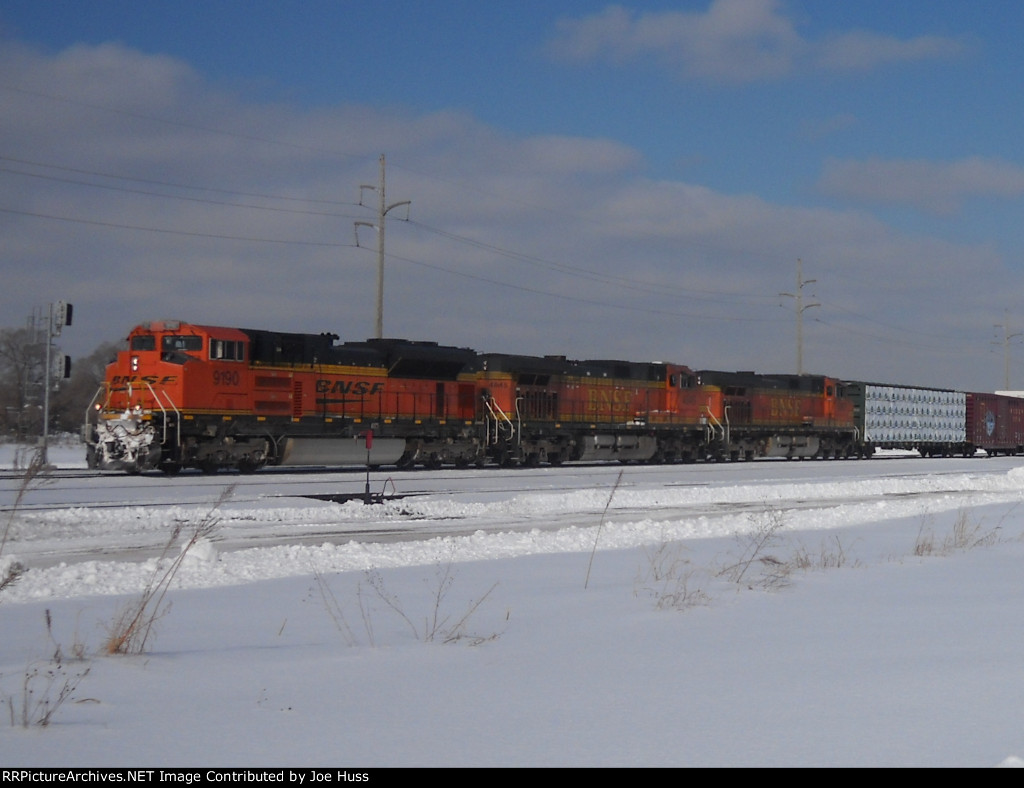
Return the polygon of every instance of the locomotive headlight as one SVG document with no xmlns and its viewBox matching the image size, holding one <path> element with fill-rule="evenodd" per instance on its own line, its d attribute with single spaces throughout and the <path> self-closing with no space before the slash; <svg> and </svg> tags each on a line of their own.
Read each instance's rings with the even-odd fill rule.
<svg viewBox="0 0 1024 788">
<path fill-rule="evenodd" d="M 139 367 L 139 356 L 131 356 L 131 369 L 133 372 L 138 371 Z"/>
</svg>

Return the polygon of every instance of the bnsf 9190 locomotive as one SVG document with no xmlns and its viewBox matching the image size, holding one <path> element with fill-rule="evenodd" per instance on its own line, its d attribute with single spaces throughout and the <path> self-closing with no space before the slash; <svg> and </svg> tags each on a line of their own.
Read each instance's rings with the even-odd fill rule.
<svg viewBox="0 0 1024 788">
<path fill-rule="evenodd" d="M 109 365 L 104 386 L 94 400 L 85 429 L 90 467 L 131 471 L 235 468 L 247 473 L 266 465 L 385 465 L 554 464 L 576 460 L 679 461 L 712 458 L 851 456 L 859 451 L 853 404 L 843 396 L 842 384 L 828 377 L 694 371 L 683 365 L 489 354 L 434 343 L 387 339 L 339 343 L 337 335 L 285 333 L 164 321 L 142 324 L 130 332 L 128 347 Z"/>
</svg>

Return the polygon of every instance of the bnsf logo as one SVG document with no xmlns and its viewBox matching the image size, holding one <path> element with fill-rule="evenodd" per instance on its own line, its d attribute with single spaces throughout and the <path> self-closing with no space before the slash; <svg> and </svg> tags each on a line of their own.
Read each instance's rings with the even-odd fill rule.
<svg viewBox="0 0 1024 788">
<path fill-rule="evenodd" d="M 166 386 L 177 382 L 177 376 L 166 376 L 162 377 L 154 375 L 147 375 L 143 376 L 129 375 L 122 376 L 118 375 L 113 377 L 109 383 L 114 386 L 132 385 L 138 383 L 143 383 L 151 385 L 159 385 Z"/>
<path fill-rule="evenodd" d="M 801 417 L 801 411 L 800 402 L 792 399 L 771 397 L 769 406 L 770 416 L 771 419 L 795 419 Z"/>
<path fill-rule="evenodd" d="M 375 394 L 382 392 L 385 386 L 383 382 L 372 383 L 368 381 L 343 381 L 317 380 L 316 385 L 316 392 L 323 394 L 354 394 L 358 395 Z"/>
<path fill-rule="evenodd" d="M 591 410 L 599 409 L 603 408 L 608 409 L 623 409 L 628 407 L 633 400 L 634 394 L 633 390 L 625 389 L 590 389 L 588 393 L 588 405 Z"/>
</svg>

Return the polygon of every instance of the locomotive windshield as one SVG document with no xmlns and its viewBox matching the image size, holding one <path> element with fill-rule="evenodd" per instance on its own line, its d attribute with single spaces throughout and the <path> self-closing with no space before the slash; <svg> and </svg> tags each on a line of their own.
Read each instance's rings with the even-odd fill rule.
<svg viewBox="0 0 1024 788">
<path fill-rule="evenodd" d="M 203 346 L 203 339 L 201 336 L 189 335 L 167 335 L 162 338 L 162 352 L 185 351 L 201 351 Z"/>
</svg>

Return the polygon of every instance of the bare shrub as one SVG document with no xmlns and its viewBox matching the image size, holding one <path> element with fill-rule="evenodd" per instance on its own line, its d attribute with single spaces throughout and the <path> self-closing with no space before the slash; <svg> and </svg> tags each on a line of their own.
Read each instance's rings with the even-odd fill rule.
<svg viewBox="0 0 1024 788">
<path fill-rule="evenodd" d="M 756 526 L 752 531 L 736 536 L 740 551 L 739 556 L 717 572 L 717 576 L 739 585 L 745 585 L 751 589 L 755 587 L 770 589 L 781 587 L 786 584 L 793 569 L 793 562 L 781 560 L 768 552 L 778 547 L 785 524 L 783 512 L 768 506 L 761 515 L 750 517 Z"/>
<path fill-rule="evenodd" d="M 13 502 L 7 516 L 0 539 L 0 592 L 14 584 L 25 571 L 24 564 L 12 558 L 4 559 L 4 552 L 16 517 L 28 492 L 50 482 L 48 475 L 50 468 L 45 461 L 43 452 L 37 448 L 28 460 Z"/>
<path fill-rule="evenodd" d="M 48 608 L 45 612 L 47 632 L 55 648 L 51 658 L 32 663 L 25 671 L 16 694 L 0 696 L 0 704 L 6 705 L 11 726 L 31 727 L 35 726 L 44 727 L 48 726 L 59 709 L 72 698 L 79 684 L 90 672 L 89 666 L 73 671 L 68 665 L 61 646 L 53 636 L 51 612 Z"/>
<path fill-rule="evenodd" d="M 449 556 L 448 560 L 439 562 L 434 569 L 434 579 L 430 582 L 425 611 L 416 613 L 386 586 L 383 576 L 378 570 L 367 570 L 356 591 L 356 604 L 364 633 L 370 647 L 376 645 L 375 627 L 376 603 L 383 603 L 384 607 L 404 621 L 415 638 L 424 642 L 456 643 L 464 642 L 470 645 L 478 645 L 500 638 L 502 631 L 478 632 L 471 630 L 470 623 L 498 585 L 494 584 L 478 598 L 469 600 L 465 608 L 452 608 L 448 597 L 455 583 L 454 556 Z M 319 571 L 315 571 L 314 576 L 321 599 L 336 628 L 349 646 L 359 645 L 359 638 L 347 620 L 344 607 Z M 510 617 L 506 612 L 505 621 Z"/>
<path fill-rule="evenodd" d="M 981 522 L 971 522 L 966 511 L 960 510 L 951 532 L 944 542 L 944 546 L 948 551 L 955 550 L 967 550 L 985 546 L 989 546 L 997 541 L 999 528 L 983 531 Z"/>
<path fill-rule="evenodd" d="M 1001 526 L 983 531 L 981 522 L 972 522 L 966 510 L 960 510 L 949 534 L 939 541 L 936 536 L 928 518 L 922 518 L 913 550 L 914 555 L 920 557 L 936 555 L 947 555 L 955 551 L 962 551 L 992 545 L 998 540 Z"/>
<path fill-rule="evenodd" d="M 201 540 L 208 539 L 214 534 L 220 521 L 217 511 L 233 494 L 234 488 L 234 484 L 225 490 L 210 511 L 199 522 L 186 529 L 186 522 L 177 522 L 156 563 L 156 568 L 139 597 L 126 605 L 110 625 L 104 647 L 106 654 L 143 654 L 148 641 L 153 634 L 156 622 L 169 612 L 170 606 L 166 599 L 167 592 L 190 550 Z M 174 548 L 184 532 L 187 536 L 177 555 L 170 559 Z"/>
<path fill-rule="evenodd" d="M 694 607 L 710 604 L 711 598 L 697 583 L 698 572 L 685 555 L 685 547 L 679 543 L 662 542 L 658 547 L 644 550 L 647 562 L 638 575 L 636 585 L 637 593 L 643 593 L 653 598 L 658 609 L 685 610 Z"/>
<path fill-rule="evenodd" d="M 918 531 L 913 550 L 913 555 L 920 557 L 933 555 L 936 551 L 936 545 L 934 533 L 931 529 L 927 519 L 924 517 L 919 525 Z"/>
<path fill-rule="evenodd" d="M 624 471 L 621 469 L 611 490 L 607 501 L 602 512 L 601 518 L 595 533 L 595 539 L 593 548 L 591 552 L 586 573 L 584 586 L 585 590 L 589 584 L 589 579 L 595 555 L 597 551 L 598 543 L 607 513 L 615 494 L 619 487 L 623 477 Z"/>
<path fill-rule="evenodd" d="M 805 571 L 842 568 L 849 565 L 849 559 L 845 547 L 837 535 L 832 535 L 830 545 L 823 540 L 817 552 L 812 552 L 802 544 L 798 547 L 792 559 L 795 568 Z"/>
<path fill-rule="evenodd" d="M 358 641 L 353 631 L 347 622 L 343 605 L 339 601 L 323 574 L 318 569 L 314 568 L 314 579 L 324 607 L 336 628 L 349 646 L 356 646 Z M 372 628 L 367 627 L 371 646 L 373 645 Z"/>
<path fill-rule="evenodd" d="M 435 567 L 435 582 L 428 601 L 427 610 L 417 617 L 419 625 L 410 617 L 398 597 L 387 590 L 381 574 L 374 570 L 366 573 L 367 584 L 381 601 L 407 623 L 414 636 L 425 642 L 436 642 L 450 643 L 465 640 L 472 646 L 497 639 L 502 633 L 478 634 L 468 631 L 469 621 L 496 587 L 496 583 L 477 599 L 469 601 L 468 605 L 456 619 L 447 611 L 445 600 L 454 582 L 451 560 L 445 564 Z"/>
<path fill-rule="evenodd" d="M 19 561 L 12 559 L 8 560 L 0 556 L 0 594 L 7 588 L 13 585 L 21 576 L 26 570 L 25 566 Z"/>
<path fill-rule="evenodd" d="M 88 666 L 74 671 L 69 668 L 62 648 L 53 635 L 51 610 L 45 609 L 46 632 L 55 649 L 50 659 L 34 661 L 26 669 L 15 694 L 0 694 L 0 705 L 6 705 L 11 726 L 32 727 L 47 727 L 57 712 L 73 695 L 79 684 L 91 670 Z M 0 536 L 0 593 L 14 584 L 27 571 L 22 563 L 11 557 L 5 558 L 4 553 L 14 522 L 28 492 L 50 482 L 48 475 L 50 468 L 45 461 L 43 451 L 36 449 L 26 463 L 14 501 L 9 511 Z M 71 652 L 80 661 L 84 656 L 84 646 L 76 639 Z"/>
</svg>

